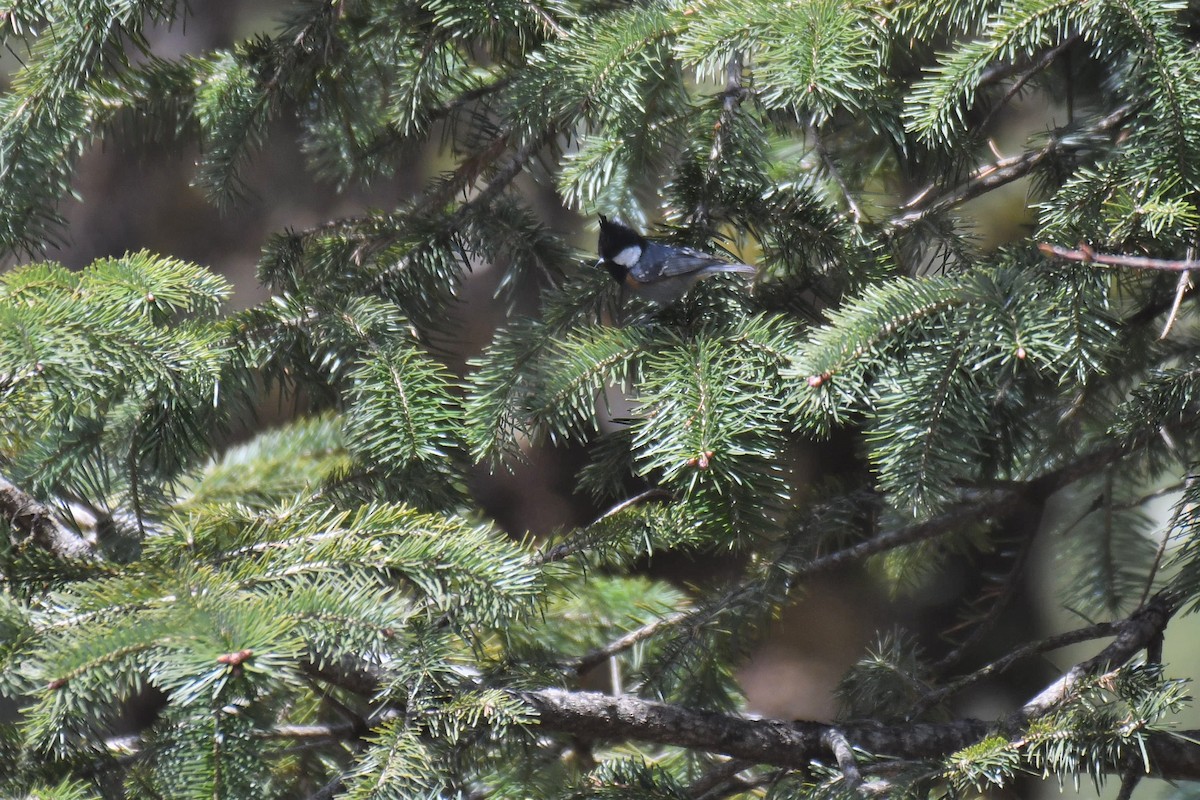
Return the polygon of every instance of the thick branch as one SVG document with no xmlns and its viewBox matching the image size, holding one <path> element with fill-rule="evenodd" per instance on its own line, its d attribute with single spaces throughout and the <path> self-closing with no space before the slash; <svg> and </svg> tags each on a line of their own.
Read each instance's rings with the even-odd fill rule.
<svg viewBox="0 0 1200 800">
<path fill-rule="evenodd" d="M 714 752 L 757 763 L 802 769 L 814 760 L 832 761 L 827 743 L 834 726 L 812 722 L 753 719 L 714 712 L 693 710 L 630 696 L 614 696 L 598 693 L 546 689 L 515 694 L 537 711 L 541 728 L 590 738 L 644 741 Z M 990 725 L 980 720 L 965 720 L 951 723 L 890 726 L 869 723 L 837 726 L 846 739 L 869 752 L 921 759 L 939 757 L 987 734 Z"/>
<path fill-rule="evenodd" d="M 1113 636 L 1117 629 L 1117 623 L 1106 622 L 1063 633 L 1030 643 L 1008 653 L 1002 657 L 985 665 L 922 697 L 908 716 L 915 718 L 922 715 L 929 709 L 965 688 L 985 678 L 1002 673 L 1016 663 L 1027 658 L 1086 641 Z"/>
<path fill-rule="evenodd" d="M 0 515 L 9 522 L 13 530 L 24 535 L 24 541 L 42 549 L 61 559 L 82 559 L 94 557 L 93 548 L 89 542 L 62 523 L 51 509 L 0 475 Z"/>
<path fill-rule="evenodd" d="M 1094 657 L 1078 664 L 1012 714 L 994 723 L 971 719 L 933 724 L 884 725 L 875 723 L 853 723 L 834 726 L 814 722 L 753 719 L 707 711 L 697 711 L 633 697 L 549 689 L 514 693 L 537 711 L 543 729 L 591 738 L 646 741 L 724 754 L 741 760 L 801 769 L 814 760 L 853 765 L 850 746 L 880 756 L 903 759 L 938 759 L 973 743 L 995 730 L 1016 736 L 1029 721 L 1046 714 L 1072 697 L 1083 677 L 1124 664 L 1159 637 L 1178 606 L 1178 597 L 1165 592 L 1124 620 L 1114 623 L 1115 640 Z M 1162 734 L 1150 737 L 1152 764 L 1164 778 L 1200 777 L 1200 747 Z"/>
<path fill-rule="evenodd" d="M 542 729 L 598 739 L 642 741 L 719 753 L 748 761 L 804 770 L 812 762 L 837 763 L 828 743 L 840 735 L 855 746 L 874 755 L 907 760 L 940 759 L 978 741 L 996 729 L 992 723 L 974 719 L 890 726 L 870 722 L 832 725 L 813 722 L 752 719 L 713 712 L 697 711 L 629 696 L 616 697 L 600 693 L 549 689 L 514 693 L 537 711 Z M 1170 779 L 1200 779 L 1200 746 L 1193 743 L 1200 732 L 1183 732 L 1176 734 L 1151 734 L 1146 742 L 1153 774 Z M 1118 772 L 1123 765 L 1113 763 L 1111 769 Z"/>
</svg>

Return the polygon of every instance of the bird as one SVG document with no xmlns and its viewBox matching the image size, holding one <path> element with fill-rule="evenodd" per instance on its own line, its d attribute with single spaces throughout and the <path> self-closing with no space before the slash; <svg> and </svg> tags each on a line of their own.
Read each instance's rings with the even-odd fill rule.
<svg viewBox="0 0 1200 800">
<path fill-rule="evenodd" d="M 756 274 L 756 267 L 747 264 L 731 262 L 692 248 L 680 247 L 651 241 L 626 224 L 600 215 L 600 227 L 598 243 L 599 261 L 596 265 L 605 267 L 614 280 L 628 289 L 634 294 L 664 306 L 674 303 L 690 290 L 699 280 L 718 273 Z"/>
</svg>

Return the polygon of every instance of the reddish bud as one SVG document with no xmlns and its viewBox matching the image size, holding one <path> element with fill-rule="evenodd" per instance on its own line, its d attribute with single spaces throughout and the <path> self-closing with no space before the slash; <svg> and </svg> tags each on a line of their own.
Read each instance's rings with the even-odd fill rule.
<svg viewBox="0 0 1200 800">
<path fill-rule="evenodd" d="M 249 659 L 253 655 L 253 651 L 249 649 L 244 649 L 235 653 L 227 653 L 218 656 L 216 660 L 219 663 L 235 667 L 239 666 Z"/>
<path fill-rule="evenodd" d="M 1025 360 L 1027 357 L 1027 352 L 1023 346 L 1019 346 L 1016 351 L 1016 357 L 1020 360 Z"/>
<path fill-rule="evenodd" d="M 68 678 L 60 678 L 50 681 L 47 685 L 46 689 L 53 691 L 63 688 L 68 682 Z"/>
<path fill-rule="evenodd" d="M 827 376 L 823 375 L 812 375 L 807 378 L 808 385 L 813 388 L 819 388 L 825 381 Z"/>
</svg>

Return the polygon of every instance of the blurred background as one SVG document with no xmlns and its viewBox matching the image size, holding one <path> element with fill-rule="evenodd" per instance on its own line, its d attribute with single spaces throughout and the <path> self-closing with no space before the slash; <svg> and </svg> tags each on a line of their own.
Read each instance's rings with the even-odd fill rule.
<svg viewBox="0 0 1200 800">
<path fill-rule="evenodd" d="M 99 258 L 144 249 L 194 262 L 224 275 L 235 287 L 233 306 L 240 309 L 263 301 L 267 295 L 254 276 L 260 249 L 271 232 L 312 227 L 333 219 L 391 207 L 418 190 L 425 177 L 448 165 L 432 150 L 387 181 L 342 190 L 309 174 L 298 143 L 299 129 L 284 117 L 244 174 L 249 193 L 231 209 L 217 210 L 190 183 L 196 150 L 138 146 L 115 139 L 87 151 L 77 167 L 74 198 L 65 200 L 61 209 L 69 224 L 63 243 L 47 250 L 46 257 L 77 269 Z M 939 637 L 957 621 L 954 609 L 964 594 L 970 596 L 993 565 L 975 559 L 945 570 L 904 596 L 888 597 L 860 567 L 815 580 L 805 600 L 777 621 L 739 676 L 754 712 L 776 718 L 830 719 L 836 712 L 835 688 L 842 673 L 884 634 L 903 626 L 939 652 Z M 512 474 L 477 473 L 472 487 L 485 511 L 514 536 L 541 536 L 587 522 L 605 510 L 573 492 L 575 471 L 583 462 L 583 453 L 543 448 Z M 190 0 L 191 14 L 185 24 L 154 29 L 150 37 L 154 53 L 165 59 L 229 46 L 250 35 L 275 32 L 284 0 Z M 1087 624 L 1063 608 L 1057 595 L 1052 542 L 1043 534 L 1031 559 L 1037 566 L 1017 600 L 967 661 L 976 665 L 1002 654 L 1013 643 Z M 990 718 L 1011 709 L 1052 680 L 1060 669 L 1095 653 L 1103 644 L 1092 643 L 1057 652 L 1048 660 L 1026 664 L 963 698 L 961 713 Z M 450 366 L 458 370 L 488 342 L 505 309 L 491 298 L 495 283 L 482 263 L 467 282 L 457 317 L 462 334 Z M 985 247 L 1025 234 L 1029 225 L 1026 182 L 1017 182 L 966 207 Z M 562 207 L 554 196 L 525 177 L 523 189 L 539 201 L 546 221 L 581 250 L 581 269 L 590 267 L 595 224 Z M 1029 135 L 1052 126 L 1062 111 L 1032 99 L 1016 105 L 995 145 L 1002 155 L 1017 154 Z M 720 580 L 731 565 L 727 557 L 685 558 L 667 556 L 646 565 L 647 571 L 686 586 Z M 1175 619 L 1168 633 L 1165 656 L 1172 677 L 1191 677 L 1200 653 L 1200 630 L 1193 615 Z M 842 458 L 835 442 L 798 455 L 801 473 L 819 474 Z M 247 422 L 246 433 L 285 420 L 294 410 L 285 403 L 263 408 L 257 420 Z M 998 794 L 994 797 L 1060 797 L 1058 787 L 1034 781 L 1020 793 Z M 1170 791 L 1148 781 L 1134 797 L 1163 797 Z M 0 62 L 6 77 L 20 64 L 20 52 L 5 54 Z M 1200 715 L 1193 712 L 1182 727 L 1200 727 Z M 1100 796 L 1113 797 L 1118 786 L 1112 781 Z M 1078 796 L 1098 796 L 1088 783 Z"/>
</svg>

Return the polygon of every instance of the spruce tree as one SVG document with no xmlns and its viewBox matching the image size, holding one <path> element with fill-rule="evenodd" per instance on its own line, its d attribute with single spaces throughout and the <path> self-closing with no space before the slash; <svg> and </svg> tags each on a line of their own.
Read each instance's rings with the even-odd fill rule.
<svg viewBox="0 0 1200 800">
<path fill-rule="evenodd" d="M 175 0 L 9 0 L 0 6 L 6 48 L 21 61 L 0 101 L 0 249 L 22 263 L 0 276 L 0 696 L 0 792 L 9 797 L 690 798 L 973 797 L 1032 778 L 1116 784 L 1122 799 L 1159 780 L 1200 780 L 1200 733 L 1173 728 L 1189 689 L 1160 653 L 1174 621 L 1200 601 L 1200 496 L 1190 452 L 1200 434 L 1200 350 L 1193 307 L 1200 197 L 1200 19 L 1189 4 L 1156 0 L 664 0 L 293 0 L 279 26 L 225 49 L 174 59 L 155 54 L 149 31 L 190 13 Z M 311 174 L 344 187 L 405 173 L 423 156 L 442 166 L 394 207 L 275 234 L 263 244 L 258 276 L 272 298 L 242 312 L 229 310 L 230 287 L 213 269 L 145 251 L 100 260 L 77 272 L 43 260 L 46 247 L 71 235 L 61 211 L 82 151 L 102 143 L 199 145 L 193 183 L 216 205 L 237 209 L 246 171 L 282 118 L 296 121 Z M 961 590 L 958 622 L 943 640 L 887 630 L 842 681 L 837 720 L 772 720 L 750 716 L 735 674 L 775 618 L 799 602 L 816 576 L 860 568 L 902 605 L 914 584 L 973 560 L 998 566 L 993 581 Z M 597 267 L 577 223 L 544 213 L 548 194 L 584 219 L 616 215 L 668 241 L 756 263 L 754 281 L 719 275 L 665 308 L 632 297 Z M 552 445 L 586 449 L 576 488 L 604 510 L 592 523 L 544 538 L 506 535 L 483 514 L 469 479 L 480 470 L 502 471 Z M 994 632 L 1045 553 L 1058 559 L 1078 626 L 1052 637 L 1002 641 Z M 446 317 L 474 266 L 496 269 L 506 321 L 463 374 L 449 366 Z M 1079 642 L 1091 650 L 1057 679 L 985 720 L 970 716 L 964 696 L 1013 667 Z M 1001 247 L 978 240 L 968 203 L 1025 179 L 1029 225 Z M 1051 103 L 1051 120 L 1003 155 L 991 138 L 1017 101 Z M 294 419 L 230 446 L 229 428 L 273 397 L 298 398 Z M 655 558 L 677 555 L 726 559 L 722 576 L 687 587 L 654 571 Z M 815 478 L 797 470 L 799 448 L 820 454 Z M 1166 520 L 1145 512 L 1160 497 L 1175 503 Z"/>
</svg>

